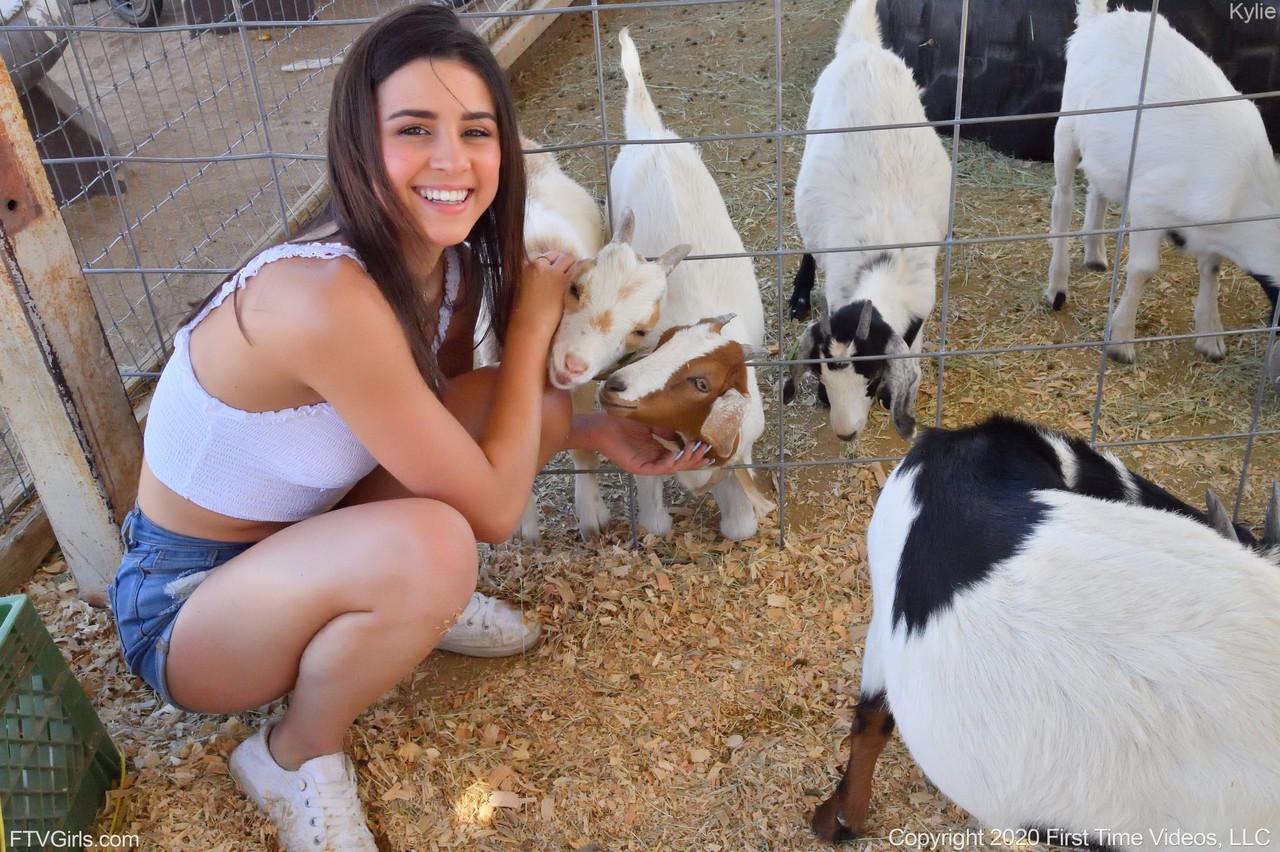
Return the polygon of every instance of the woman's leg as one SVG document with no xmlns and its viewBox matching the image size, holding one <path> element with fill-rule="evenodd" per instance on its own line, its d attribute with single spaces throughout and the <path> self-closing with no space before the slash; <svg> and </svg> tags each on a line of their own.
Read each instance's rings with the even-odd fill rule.
<svg viewBox="0 0 1280 852">
<path fill-rule="evenodd" d="M 310 758 L 341 751 L 343 735 L 353 719 L 424 659 L 468 601 L 476 584 L 477 562 L 475 540 L 464 517 L 443 503 L 410 497 L 341 509 L 300 522 L 267 538 L 211 573 L 179 611 L 171 636 L 166 672 L 168 688 L 177 703 L 201 712 L 226 713 L 259 706 L 292 691 L 287 714 L 271 733 L 270 751 L 280 766 L 291 770 Z"/>
</svg>

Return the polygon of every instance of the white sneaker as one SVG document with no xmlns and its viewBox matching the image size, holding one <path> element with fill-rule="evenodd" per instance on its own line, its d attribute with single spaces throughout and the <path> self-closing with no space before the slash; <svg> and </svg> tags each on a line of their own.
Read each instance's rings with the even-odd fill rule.
<svg viewBox="0 0 1280 852">
<path fill-rule="evenodd" d="M 541 630 L 540 624 L 511 604 L 480 593 L 476 592 L 457 621 L 443 636 L 436 648 L 464 655 L 479 657 L 499 657 L 512 655 L 528 650 L 538 643 Z"/>
<path fill-rule="evenodd" d="M 230 774 L 244 792 L 267 814 L 278 829 L 278 840 L 286 852 L 377 852 L 375 841 L 367 826 L 364 810 L 358 798 L 353 764 L 342 752 L 317 757 L 307 761 L 294 771 L 285 770 L 277 764 L 266 746 L 271 727 L 269 723 L 235 749 L 229 761 Z"/>
</svg>

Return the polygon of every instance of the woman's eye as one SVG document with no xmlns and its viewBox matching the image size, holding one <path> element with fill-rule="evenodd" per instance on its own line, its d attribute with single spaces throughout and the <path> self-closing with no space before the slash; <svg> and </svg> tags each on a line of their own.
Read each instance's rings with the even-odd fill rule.
<svg viewBox="0 0 1280 852">
<path fill-rule="evenodd" d="M 697 391 L 701 393 L 707 393 L 709 390 L 709 385 L 706 379 L 700 376 L 691 378 L 691 381 L 694 385 Z"/>
<path fill-rule="evenodd" d="M 407 126 L 399 131 L 399 135 L 408 136 L 416 136 L 429 135 L 429 131 L 422 126 Z"/>
<path fill-rule="evenodd" d="M 477 138 L 487 138 L 491 135 L 489 131 L 482 128 L 473 128 L 467 130 L 464 135 Z"/>
</svg>

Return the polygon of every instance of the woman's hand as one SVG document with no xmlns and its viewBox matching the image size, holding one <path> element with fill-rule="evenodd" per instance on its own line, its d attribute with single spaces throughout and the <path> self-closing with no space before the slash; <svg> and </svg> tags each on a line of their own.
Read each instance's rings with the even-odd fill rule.
<svg viewBox="0 0 1280 852">
<path fill-rule="evenodd" d="M 654 434 L 677 443 L 681 440 L 673 431 L 653 427 L 628 419 L 600 413 L 593 429 L 595 439 L 592 448 L 612 461 L 625 472 L 639 475 L 668 476 L 678 472 L 705 469 L 713 464 L 709 444 L 696 442 L 678 451 L 670 451 L 654 440 Z"/>
<path fill-rule="evenodd" d="M 549 335 L 553 333 L 558 325 L 563 311 L 564 294 L 572 279 L 571 272 L 576 260 L 572 255 L 562 252 L 551 251 L 534 256 L 525 263 L 519 289 L 516 295 L 513 320 L 524 328 Z"/>
</svg>

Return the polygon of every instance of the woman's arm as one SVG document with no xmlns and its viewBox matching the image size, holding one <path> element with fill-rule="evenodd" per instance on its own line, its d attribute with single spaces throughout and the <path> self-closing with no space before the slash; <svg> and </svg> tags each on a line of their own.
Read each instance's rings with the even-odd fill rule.
<svg viewBox="0 0 1280 852">
<path fill-rule="evenodd" d="M 287 322 L 277 341 L 281 357 L 291 360 L 301 380 L 331 403 L 380 464 L 413 494 L 442 500 L 461 512 L 481 540 L 502 540 L 516 526 L 537 470 L 547 350 L 558 321 L 572 258 L 561 256 L 537 259 L 526 268 L 509 325 L 506 350 L 495 381 L 494 400 L 477 441 L 428 388 L 416 368 L 398 321 L 372 281 L 352 264 L 343 265 L 342 280 L 316 288 L 316 298 Z"/>
</svg>

